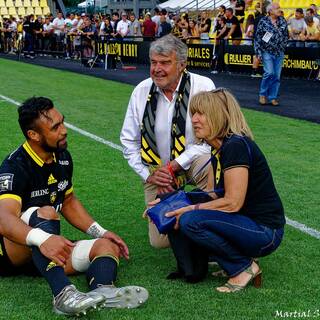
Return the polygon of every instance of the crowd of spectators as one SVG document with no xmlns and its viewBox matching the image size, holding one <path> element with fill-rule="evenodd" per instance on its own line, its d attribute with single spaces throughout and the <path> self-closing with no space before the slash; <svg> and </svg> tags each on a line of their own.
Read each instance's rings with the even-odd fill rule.
<svg viewBox="0 0 320 320">
<path fill-rule="evenodd" d="M 249 45 L 253 44 L 253 42 L 255 31 L 261 18 L 266 15 L 265 6 L 266 5 L 259 2 L 255 4 L 254 12 L 250 13 L 244 20 L 244 12 L 243 8 L 245 5 L 243 0 L 235 1 L 235 5 L 228 8 L 223 6 L 219 7 L 219 11 L 217 16 L 215 19 L 215 31 L 217 32 L 216 39 L 232 39 L 232 44 L 237 45 L 242 44 Z M 315 47 L 319 45 L 320 37 L 320 32 L 319 15 L 315 4 L 311 4 L 309 8 L 304 11 L 302 8 L 298 8 L 286 18 L 288 24 L 289 36 L 289 41 L 288 46 L 297 47 Z M 284 15 L 283 10 L 282 13 Z"/>
<path fill-rule="evenodd" d="M 215 38 L 218 44 L 222 40 L 227 40 L 234 45 L 252 45 L 255 31 L 260 19 L 266 14 L 264 1 L 257 3 L 249 15 L 245 13 L 252 0 L 231 0 L 230 7 L 220 6 L 216 11 L 204 11 L 197 13 L 187 13 L 177 14 L 169 13 L 164 9 L 154 9 L 152 15 L 149 11 L 137 18 L 133 12 L 114 12 L 111 16 L 98 14 L 93 15 L 68 13 L 64 18 L 62 13 L 57 13 L 55 17 L 51 14 L 45 17 L 31 15 L 19 20 L 13 17 L 4 19 L 0 27 L 0 51 L 7 53 L 15 53 L 19 48 L 24 51 L 26 56 L 32 58 L 34 57 L 34 51 L 44 54 L 54 54 L 63 51 L 66 59 L 80 57 L 80 47 L 84 56 L 93 56 L 94 46 L 92 42 L 96 37 L 101 36 L 111 41 L 114 39 L 121 40 L 125 38 L 148 41 L 172 33 L 185 41 L 208 41 Z M 320 44 L 320 31 L 319 16 L 316 5 L 312 4 L 306 11 L 298 7 L 294 13 L 287 17 L 289 33 L 289 46 L 306 47 L 314 47 Z"/>
<path fill-rule="evenodd" d="M 317 7 L 314 5 L 312 5 L 307 9 L 305 14 L 301 8 L 297 8 L 295 12 L 294 17 L 290 16 L 288 20 L 289 32 L 289 36 L 290 40 L 296 40 L 293 42 L 289 42 L 289 46 L 306 47 L 316 47 L 319 45 L 320 37 L 320 27 L 319 20 L 320 16 L 317 12 Z"/>
<path fill-rule="evenodd" d="M 153 17 L 149 11 L 144 16 L 136 17 L 133 12 L 128 13 L 124 12 L 114 12 L 111 16 L 98 14 L 94 15 L 68 13 L 65 18 L 59 11 L 55 17 L 51 14 L 45 17 L 31 15 L 19 20 L 13 17 L 4 19 L 0 27 L 1 41 L 0 39 L 1 50 L 6 53 L 14 53 L 18 48 L 19 40 L 24 39 L 24 50 L 27 56 L 32 58 L 34 51 L 49 52 L 57 52 L 66 51 L 66 58 L 73 56 L 77 57 L 79 47 L 84 45 L 89 48 L 89 43 L 98 36 L 102 36 L 107 39 L 121 39 L 126 38 L 139 37 L 145 40 L 153 40 L 157 37 L 163 36 L 171 32 L 172 28 L 172 21 L 165 9 L 160 12 L 157 8 Z"/>
</svg>

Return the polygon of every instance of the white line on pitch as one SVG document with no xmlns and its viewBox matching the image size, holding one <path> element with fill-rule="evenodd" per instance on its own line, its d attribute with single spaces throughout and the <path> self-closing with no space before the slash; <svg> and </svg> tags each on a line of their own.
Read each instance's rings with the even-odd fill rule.
<svg viewBox="0 0 320 320">
<path fill-rule="evenodd" d="M 297 221 L 289 219 L 290 218 L 286 217 L 286 223 L 291 226 L 302 231 L 303 232 L 308 234 L 315 238 L 320 239 L 320 232 L 305 225 Z"/>
<path fill-rule="evenodd" d="M 82 135 L 92 139 L 96 141 L 106 145 L 112 148 L 117 150 L 122 151 L 123 149 L 121 146 L 114 143 L 110 141 L 104 139 L 98 136 L 86 131 L 71 124 L 67 122 L 65 122 L 66 127 L 70 128 L 72 130 L 81 134 Z M 9 102 L 19 107 L 20 103 L 14 100 L 2 95 L 0 95 L 0 98 L 5 101 Z"/>
<path fill-rule="evenodd" d="M 101 143 L 110 147 L 117 150 L 122 151 L 123 149 L 121 146 L 114 143 L 110 141 L 104 139 L 87 131 L 86 131 L 66 122 L 65 125 L 72 130 L 81 134 L 82 135 Z M 297 221 L 290 219 L 286 217 L 286 220 L 287 224 L 315 238 L 320 239 L 320 233 L 318 230 L 308 227 L 305 225 Z M 0 94 L 0 98 L 17 106 L 21 105 L 20 104 L 20 103 L 8 97 L 1 95 Z"/>
<path fill-rule="evenodd" d="M 92 139 L 96 141 L 104 144 L 112 148 L 117 150 L 122 151 L 123 149 L 121 146 L 114 143 L 110 141 L 104 139 L 98 136 L 86 131 L 75 126 L 69 123 L 65 122 L 65 125 L 69 128 L 81 134 L 82 135 Z"/>
</svg>

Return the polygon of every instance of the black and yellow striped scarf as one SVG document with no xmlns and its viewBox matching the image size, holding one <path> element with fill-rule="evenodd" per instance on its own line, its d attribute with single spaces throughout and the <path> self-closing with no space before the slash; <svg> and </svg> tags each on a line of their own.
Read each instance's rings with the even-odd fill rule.
<svg viewBox="0 0 320 320">
<path fill-rule="evenodd" d="M 185 137 L 186 125 L 187 111 L 190 92 L 190 74 L 185 70 L 182 77 L 178 92 L 178 96 L 176 100 L 171 129 L 171 141 L 170 160 L 173 160 L 185 151 Z M 155 123 L 158 94 L 155 84 L 153 83 L 149 93 L 142 121 L 141 132 L 141 153 L 142 161 L 145 165 L 154 166 L 161 166 L 161 161 L 156 144 L 155 131 Z"/>
</svg>

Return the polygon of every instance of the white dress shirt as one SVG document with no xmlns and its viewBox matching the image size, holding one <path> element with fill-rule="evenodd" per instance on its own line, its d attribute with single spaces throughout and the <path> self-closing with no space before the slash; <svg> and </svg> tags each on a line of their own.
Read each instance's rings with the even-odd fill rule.
<svg viewBox="0 0 320 320">
<path fill-rule="evenodd" d="M 49 24 L 43 24 L 43 31 L 47 32 L 51 32 L 53 28 L 53 23 L 49 22 Z"/>
<path fill-rule="evenodd" d="M 141 146 L 141 126 L 147 100 L 152 83 L 152 79 L 148 78 L 136 86 L 131 96 L 121 132 L 120 137 L 121 142 L 124 148 L 123 153 L 129 164 L 138 175 L 145 181 L 150 174 L 148 167 L 142 161 L 140 152 Z M 171 137 L 171 129 L 173 113 L 180 83 L 180 81 L 174 93 L 172 101 L 170 101 L 158 87 L 157 89 L 159 93 L 157 103 L 155 127 L 155 135 L 158 152 L 164 166 L 170 159 Z M 195 139 L 192 127 L 191 119 L 188 112 L 186 122 L 186 143 L 185 150 L 180 156 L 175 159 L 183 169 L 188 170 L 193 160 L 198 156 L 210 152 L 210 147 L 206 144 L 195 144 Z M 190 79 L 191 85 L 189 102 L 192 95 L 201 91 L 209 91 L 215 89 L 215 85 L 211 79 L 190 72 Z"/>
<path fill-rule="evenodd" d="M 128 34 L 130 21 L 126 20 L 127 21 L 120 20 L 117 25 L 117 27 L 116 31 L 121 34 L 121 36 L 125 37 Z"/>
<path fill-rule="evenodd" d="M 13 32 L 16 32 L 17 30 L 17 23 L 14 21 L 13 20 L 9 26 L 9 30 Z"/>
<path fill-rule="evenodd" d="M 64 33 L 65 20 L 63 18 L 59 19 L 58 17 L 53 20 L 54 33 L 57 35 L 61 35 L 61 33 Z"/>
</svg>

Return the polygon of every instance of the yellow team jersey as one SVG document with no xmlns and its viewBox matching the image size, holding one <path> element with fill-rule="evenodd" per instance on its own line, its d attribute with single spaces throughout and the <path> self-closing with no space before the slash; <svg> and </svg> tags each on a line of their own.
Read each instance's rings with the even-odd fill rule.
<svg viewBox="0 0 320 320">
<path fill-rule="evenodd" d="M 18 24 L 17 27 L 17 31 L 18 33 L 22 33 L 23 31 L 23 25 L 22 24 Z"/>
<path fill-rule="evenodd" d="M 311 35 L 312 36 L 316 35 L 319 31 L 317 28 L 317 27 L 314 23 L 312 26 L 308 26 L 308 24 L 306 29 L 307 31 L 307 35 Z"/>
</svg>

